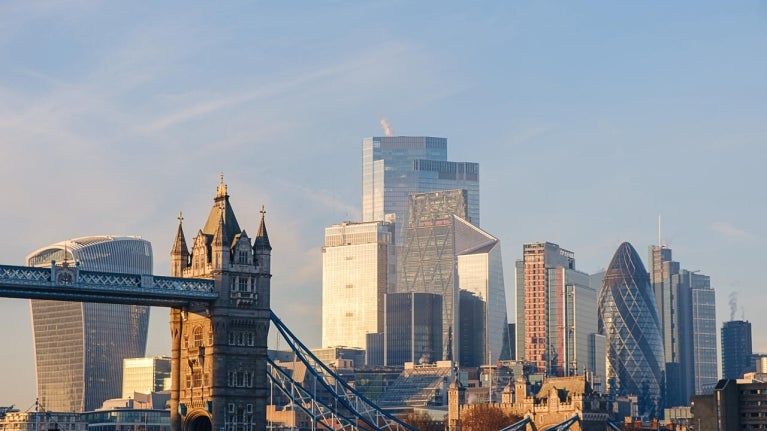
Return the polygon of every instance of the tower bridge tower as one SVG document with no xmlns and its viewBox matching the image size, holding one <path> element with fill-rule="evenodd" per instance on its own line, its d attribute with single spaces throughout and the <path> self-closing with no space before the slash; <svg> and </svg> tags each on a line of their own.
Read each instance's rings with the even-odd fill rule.
<svg viewBox="0 0 767 431">
<path fill-rule="evenodd" d="M 222 176 L 209 216 L 203 228 L 198 231 L 192 242 L 191 252 L 187 247 L 180 216 L 177 234 L 171 253 L 171 275 L 176 277 L 212 279 L 219 297 L 215 302 L 185 309 L 172 309 L 170 320 L 172 346 L 171 431 L 241 431 L 262 430 L 266 428 L 266 409 L 268 386 L 266 379 L 267 339 L 270 320 L 270 265 L 271 249 L 264 220 L 265 212 L 262 208 L 260 226 L 252 244 L 247 232 L 241 229 L 229 201 L 229 196 Z"/>
</svg>

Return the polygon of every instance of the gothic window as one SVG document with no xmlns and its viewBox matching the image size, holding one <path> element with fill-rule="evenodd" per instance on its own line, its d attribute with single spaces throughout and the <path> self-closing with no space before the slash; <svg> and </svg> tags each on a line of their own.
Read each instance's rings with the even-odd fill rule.
<svg viewBox="0 0 767 431">
<path fill-rule="evenodd" d="M 247 264 L 248 258 L 248 251 L 246 251 L 240 250 L 238 254 L 238 263 L 241 264 Z"/>
<path fill-rule="evenodd" d="M 193 347 L 199 347 L 203 345 L 203 330 L 201 326 L 195 326 L 193 330 Z"/>
<path fill-rule="evenodd" d="M 230 332 L 229 335 L 229 345 L 235 345 L 236 340 L 235 339 L 235 334 L 234 332 Z"/>
<path fill-rule="evenodd" d="M 254 335 L 252 332 L 248 332 L 247 335 L 247 345 L 252 347 L 253 345 L 254 347 Z"/>
<path fill-rule="evenodd" d="M 193 370 L 192 373 L 192 387 L 203 387 L 202 374 L 201 370 Z"/>
<path fill-rule="evenodd" d="M 247 292 L 250 290 L 248 284 L 249 280 L 245 277 L 240 277 L 239 280 L 239 291 L 242 292 Z"/>
</svg>

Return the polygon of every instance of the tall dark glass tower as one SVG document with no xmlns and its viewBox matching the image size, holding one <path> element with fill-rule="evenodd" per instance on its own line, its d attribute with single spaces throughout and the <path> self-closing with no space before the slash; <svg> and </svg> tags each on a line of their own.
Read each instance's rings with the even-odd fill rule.
<svg viewBox="0 0 767 431">
<path fill-rule="evenodd" d="M 71 412 L 89 411 L 98 408 L 105 400 L 120 397 L 122 392 L 123 359 L 141 357 L 145 355 L 148 328 L 149 306 L 68 302 L 44 300 L 31 300 L 31 309 L 35 351 L 38 399 L 45 409 L 50 411 Z M 69 240 L 41 248 L 27 256 L 27 264 L 31 266 L 50 266 L 51 262 L 77 264 L 84 270 L 121 273 L 152 274 L 152 251 L 150 242 L 136 237 L 91 236 Z"/>
<path fill-rule="evenodd" d="M 722 373 L 724 379 L 735 379 L 742 378 L 744 373 L 754 371 L 755 365 L 752 356 L 752 334 L 750 321 L 734 320 L 732 321 L 724 322 L 721 331 L 722 361 Z"/>
<path fill-rule="evenodd" d="M 614 395 L 638 395 L 639 415 L 649 417 L 657 417 L 664 385 L 664 357 L 660 326 L 654 293 L 650 284 L 649 276 L 636 251 L 627 241 L 618 247 L 604 275 L 599 296 L 599 332 L 605 336 L 607 345 L 608 390 Z"/>
</svg>

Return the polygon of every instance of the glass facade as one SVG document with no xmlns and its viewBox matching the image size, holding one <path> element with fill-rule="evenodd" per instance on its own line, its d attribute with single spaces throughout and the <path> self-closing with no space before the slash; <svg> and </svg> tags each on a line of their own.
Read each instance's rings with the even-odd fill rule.
<svg viewBox="0 0 767 431">
<path fill-rule="evenodd" d="M 135 392 L 146 394 L 162 391 L 171 388 L 165 388 L 165 383 L 171 376 L 171 357 L 147 357 L 145 358 L 127 358 L 123 360 L 122 399 L 133 398 Z"/>
<path fill-rule="evenodd" d="M 386 214 L 395 214 L 397 243 L 402 243 L 401 236 L 408 209 L 408 198 L 411 193 L 426 192 L 461 188 L 468 191 L 468 218 L 474 225 L 479 225 L 479 164 L 469 162 L 451 162 L 447 160 L 447 138 L 423 137 L 389 136 L 363 138 L 362 149 L 362 221 L 385 220 Z"/>
<path fill-rule="evenodd" d="M 107 399 L 121 397 L 123 358 L 144 356 L 148 329 L 149 307 L 114 304 L 77 303 L 42 300 L 30 300 L 35 351 L 38 399 L 47 411 L 78 412 L 97 409 Z M 39 249 L 27 256 L 27 264 L 33 266 L 49 266 L 52 261 L 78 263 L 80 268 L 85 270 L 141 274 L 152 274 L 152 249 L 148 241 L 135 237 L 94 236 L 69 240 Z"/>
<path fill-rule="evenodd" d="M 591 367 L 590 337 L 597 332 L 597 291 L 590 286 L 589 275 L 569 268 L 558 267 L 547 270 L 547 302 L 546 306 L 548 319 L 547 326 L 548 366 L 547 371 L 549 376 L 569 376 L 582 374 L 584 370 L 596 373 L 597 369 Z M 604 350 L 600 353 L 604 357 Z"/>
<path fill-rule="evenodd" d="M 658 310 L 664 344 L 666 379 L 665 403 L 668 407 L 688 404 L 691 396 L 698 394 L 709 393 L 717 381 L 716 329 L 715 294 L 710 285 L 710 278 L 695 271 L 682 270 L 680 263 L 672 260 L 672 250 L 665 246 L 650 246 L 649 253 L 651 263 L 650 275 Z"/>
<path fill-rule="evenodd" d="M 500 245 L 498 240 L 467 221 L 467 190 L 448 190 L 436 192 L 411 194 L 410 199 L 406 238 L 401 255 L 398 288 L 407 292 L 435 293 L 442 296 L 442 351 L 433 359 L 438 360 L 458 360 L 461 364 L 468 365 L 459 355 L 461 337 L 459 320 L 459 290 L 464 289 L 476 295 L 485 304 L 483 332 L 475 335 L 480 335 L 482 347 L 479 352 L 473 352 L 472 357 L 483 363 L 493 363 L 498 359 L 508 357 L 508 340 L 505 336 L 507 322 Z"/>
<path fill-rule="evenodd" d="M 384 329 L 384 298 L 394 280 L 394 263 L 392 242 L 393 234 L 393 224 L 385 222 L 378 221 L 366 223 L 341 223 L 325 229 L 325 245 L 322 250 L 323 263 L 322 320 L 322 347 L 342 346 L 366 349 L 366 334 L 382 333 Z"/>
<path fill-rule="evenodd" d="M 632 395 L 638 396 L 639 416 L 656 417 L 662 404 L 661 394 L 664 378 L 664 354 L 657 308 L 648 273 L 635 249 L 629 243 L 623 242 L 615 253 L 604 275 L 599 296 L 599 332 L 606 336 L 607 348 L 607 376 L 608 390 L 615 396 Z"/>
<path fill-rule="evenodd" d="M 402 366 L 405 362 L 420 363 L 431 363 L 442 350 L 442 295 L 426 293 L 391 293 L 386 295 L 385 309 L 386 321 L 386 329 L 384 335 L 384 348 L 385 366 Z"/>
<path fill-rule="evenodd" d="M 716 321 L 715 290 L 710 287 L 710 277 L 698 274 L 691 274 L 692 298 L 692 330 L 695 380 L 694 385 L 695 395 L 710 394 L 718 381 L 718 367 Z"/>
<path fill-rule="evenodd" d="M 755 363 L 752 357 L 752 340 L 751 323 L 747 321 L 734 321 L 724 322 L 721 331 L 722 363 L 722 379 L 735 379 L 742 378 L 744 373 L 755 370 Z"/>
</svg>

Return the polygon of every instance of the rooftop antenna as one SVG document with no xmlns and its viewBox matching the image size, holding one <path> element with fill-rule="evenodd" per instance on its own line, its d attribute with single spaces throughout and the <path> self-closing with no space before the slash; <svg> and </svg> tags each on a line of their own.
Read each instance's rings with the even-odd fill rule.
<svg viewBox="0 0 767 431">
<path fill-rule="evenodd" d="M 658 248 L 660 249 L 662 248 L 661 235 L 661 215 L 659 212 L 658 219 Z"/>
</svg>

